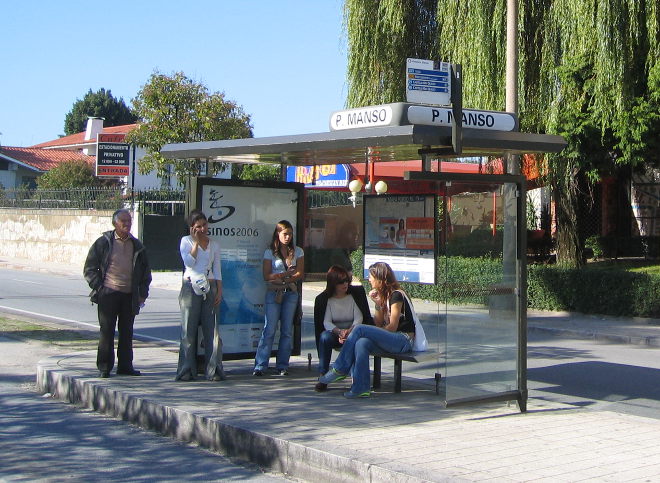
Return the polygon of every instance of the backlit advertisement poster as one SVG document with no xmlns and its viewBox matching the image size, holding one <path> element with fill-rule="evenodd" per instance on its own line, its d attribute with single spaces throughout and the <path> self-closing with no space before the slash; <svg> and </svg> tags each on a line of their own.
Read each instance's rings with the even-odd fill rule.
<svg viewBox="0 0 660 483">
<path fill-rule="evenodd" d="M 218 314 L 224 354 L 250 358 L 255 353 L 264 323 L 264 303 L 266 288 L 262 273 L 263 256 L 272 239 L 273 232 L 278 221 L 285 219 L 293 224 L 296 244 L 301 246 L 299 220 L 299 207 L 298 200 L 302 198 L 302 185 L 297 183 L 246 183 L 224 180 L 211 179 L 198 181 L 198 206 L 206 214 L 209 224 L 209 236 L 218 242 L 221 249 L 223 288 L 223 296 Z M 277 350 L 278 333 L 272 350 Z"/>
<path fill-rule="evenodd" d="M 435 197 L 415 195 L 373 195 L 364 197 L 364 278 L 368 277 L 368 267 L 375 262 L 386 262 L 391 266 L 399 281 L 413 282 L 434 284 L 436 279 L 435 260 Z"/>
</svg>

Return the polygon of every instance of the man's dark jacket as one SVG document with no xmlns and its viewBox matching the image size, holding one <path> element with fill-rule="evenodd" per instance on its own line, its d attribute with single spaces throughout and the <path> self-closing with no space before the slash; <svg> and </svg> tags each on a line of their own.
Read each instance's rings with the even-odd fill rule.
<svg viewBox="0 0 660 483">
<path fill-rule="evenodd" d="M 374 325 L 373 319 L 368 304 L 365 288 L 361 285 L 349 285 L 347 293 L 352 296 L 363 316 L 363 324 Z M 325 330 L 324 325 L 324 319 L 329 297 L 325 290 L 315 298 L 314 307 L 314 320 L 316 344 L 318 349 L 320 334 Z"/>
<path fill-rule="evenodd" d="M 90 248 L 84 267 L 84 276 L 91 289 L 90 298 L 93 302 L 97 302 L 98 292 L 102 288 L 109 263 L 110 255 L 115 238 L 115 231 L 111 230 L 103 233 Z M 149 288 L 152 278 L 145 247 L 140 241 L 131 235 L 129 238 L 133 244 L 132 305 L 134 314 L 139 314 L 139 298 L 146 299 L 149 293 Z"/>
</svg>

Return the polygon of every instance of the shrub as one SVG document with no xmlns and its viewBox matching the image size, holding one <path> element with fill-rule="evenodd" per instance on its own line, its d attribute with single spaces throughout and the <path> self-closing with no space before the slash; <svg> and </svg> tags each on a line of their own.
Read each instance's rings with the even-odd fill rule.
<svg viewBox="0 0 660 483">
<path fill-rule="evenodd" d="M 638 273 L 617 269 L 564 268 L 556 265 L 528 265 L 528 307 L 541 310 L 566 311 L 621 316 L 660 317 L 660 276 L 647 273 Z M 487 304 L 490 287 L 502 283 L 502 261 L 486 257 L 479 258 L 456 257 L 440 257 L 438 262 L 437 283 L 433 285 L 401 283 L 411 297 L 443 303 L 458 304 Z M 352 255 L 355 276 L 361 277 L 362 251 L 357 250 Z"/>
</svg>

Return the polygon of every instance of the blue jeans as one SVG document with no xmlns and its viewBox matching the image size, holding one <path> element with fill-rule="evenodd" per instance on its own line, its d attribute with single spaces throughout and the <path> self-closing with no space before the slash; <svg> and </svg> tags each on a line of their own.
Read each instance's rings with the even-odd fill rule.
<svg viewBox="0 0 660 483">
<path fill-rule="evenodd" d="M 179 294 L 179 300 L 181 315 L 181 339 L 176 380 L 188 374 L 192 379 L 196 379 L 197 369 L 197 344 L 198 326 L 201 325 L 204 340 L 205 360 L 205 375 L 206 379 L 212 379 L 215 374 L 222 371 L 222 342 L 216 320 L 216 308 L 213 303 L 217 290 L 217 283 L 213 279 L 210 283 L 210 290 L 205 299 L 201 296 L 194 293 L 190 281 L 184 281 Z"/>
<path fill-rule="evenodd" d="M 360 394 L 370 390 L 369 354 L 378 350 L 394 353 L 403 353 L 412 351 L 412 345 L 408 338 L 401 332 L 391 332 L 378 327 L 361 324 L 354 328 L 345 342 L 341 351 L 333 366 L 336 371 L 343 374 L 348 374 L 353 369 L 351 392 L 355 394 Z"/>
<path fill-rule="evenodd" d="M 326 330 L 321 333 L 319 340 L 318 352 L 319 362 L 319 372 L 322 376 L 329 370 L 329 366 L 333 349 L 342 347 L 339 341 L 339 337 L 331 331 Z"/>
<path fill-rule="evenodd" d="M 278 304 L 275 300 L 276 295 L 276 291 L 267 291 L 265 299 L 265 323 L 258 346 L 256 353 L 255 364 L 254 370 L 258 370 L 265 371 L 268 367 L 268 361 L 271 354 L 274 338 L 278 323 L 280 321 L 280 337 L 277 350 L 276 367 L 277 370 L 287 370 L 292 350 L 293 336 L 293 320 L 298 303 L 299 293 L 291 291 L 283 293 L 282 301 Z"/>
</svg>

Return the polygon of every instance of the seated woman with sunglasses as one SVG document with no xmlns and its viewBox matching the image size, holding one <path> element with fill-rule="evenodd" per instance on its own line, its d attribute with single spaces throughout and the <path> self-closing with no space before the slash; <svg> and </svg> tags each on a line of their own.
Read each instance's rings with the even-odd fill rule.
<svg viewBox="0 0 660 483">
<path fill-rule="evenodd" d="M 370 296 L 376 304 L 374 317 L 375 327 L 359 326 L 353 330 L 343 345 L 340 353 L 330 370 L 319 379 L 319 383 L 327 384 L 345 379 L 352 370 L 352 385 L 350 390 L 343 395 L 348 398 L 363 398 L 370 397 L 370 382 L 369 359 L 370 353 L 381 351 L 396 353 L 403 353 L 412 351 L 415 335 L 415 325 L 412 306 L 409 299 L 403 292 L 390 266 L 382 261 L 369 266 L 369 281 L 372 287 Z"/>
<path fill-rule="evenodd" d="M 363 286 L 350 286 L 351 276 L 346 269 L 338 265 L 334 265 L 327 271 L 327 282 L 326 289 L 315 299 L 314 310 L 314 315 L 320 375 L 325 374 L 328 370 L 333 349 L 341 347 L 353 329 L 361 323 L 373 323 L 369 310 L 365 292 Z M 319 382 L 315 387 L 318 392 L 327 390 L 327 385 Z"/>
</svg>

